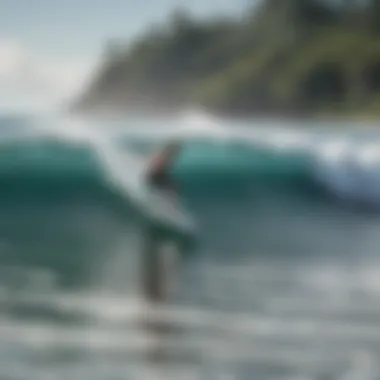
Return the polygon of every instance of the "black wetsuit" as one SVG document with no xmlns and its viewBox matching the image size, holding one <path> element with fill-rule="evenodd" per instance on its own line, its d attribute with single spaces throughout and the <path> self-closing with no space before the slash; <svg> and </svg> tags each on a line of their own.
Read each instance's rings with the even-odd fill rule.
<svg viewBox="0 0 380 380">
<path fill-rule="evenodd" d="M 168 155 L 164 154 L 164 155 L 157 157 L 150 170 L 148 174 L 148 183 L 153 187 L 165 190 L 166 188 L 171 190 L 175 189 L 175 187 L 171 177 L 170 168 L 174 158 L 173 154 Z"/>
<path fill-rule="evenodd" d="M 167 170 L 167 169 L 163 170 L 157 171 L 150 173 L 148 180 L 149 184 L 153 186 L 154 187 L 160 188 L 164 188 L 171 187 L 172 183 L 171 182 L 170 176 Z"/>
</svg>

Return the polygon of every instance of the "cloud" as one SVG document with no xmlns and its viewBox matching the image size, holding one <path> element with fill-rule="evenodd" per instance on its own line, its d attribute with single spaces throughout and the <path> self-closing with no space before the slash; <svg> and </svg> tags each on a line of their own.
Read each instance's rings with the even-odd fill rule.
<svg viewBox="0 0 380 380">
<path fill-rule="evenodd" d="M 39 99 L 46 98 L 52 101 L 60 102 L 76 95 L 85 86 L 91 75 L 93 66 L 92 60 L 87 60 L 76 58 L 59 59 L 52 57 L 40 55 L 32 51 L 17 41 L 0 38 L 0 99 L 13 99 L 17 102 L 17 98 L 24 99 L 28 98 Z"/>
<path fill-rule="evenodd" d="M 11 41 L 1 40 L 0 38 L 0 77 L 6 77 L 13 74 L 20 64 L 24 58 L 22 49 L 15 43 Z"/>
</svg>

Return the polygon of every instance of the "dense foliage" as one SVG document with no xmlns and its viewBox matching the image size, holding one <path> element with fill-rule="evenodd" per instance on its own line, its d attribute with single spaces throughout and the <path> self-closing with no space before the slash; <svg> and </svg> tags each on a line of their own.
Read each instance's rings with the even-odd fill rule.
<svg viewBox="0 0 380 380">
<path fill-rule="evenodd" d="M 130 47 L 108 45 L 102 65 L 91 85 L 75 105 L 76 109 L 85 110 L 104 109 L 114 111 L 125 111 L 133 109 L 175 109 L 189 105 L 199 105 L 216 112 L 231 114 L 269 114 L 294 115 L 351 112 L 367 114 L 380 112 L 380 0 L 355 1 L 311 0 L 263 0 L 261 5 L 247 12 L 244 19 L 218 19 L 203 21 L 193 20 L 186 12 L 175 11 L 163 27 L 151 29 Z"/>
</svg>

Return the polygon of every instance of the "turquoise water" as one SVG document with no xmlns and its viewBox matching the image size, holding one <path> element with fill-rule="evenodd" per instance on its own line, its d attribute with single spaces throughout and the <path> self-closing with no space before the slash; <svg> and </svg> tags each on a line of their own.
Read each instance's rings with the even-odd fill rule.
<svg viewBox="0 0 380 380">
<path fill-rule="evenodd" d="M 0 119 L 0 379 L 253 379 L 341 379 L 345 378 L 376 379 L 380 374 L 377 357 L 380 351 L 379 307 L 380 289 L 378 264 L 380 256 L 379 173 L 378 134 L 369 126 L 360 129 L 323 125 L 282 125 L 278 123 L 224 121 L 198 130 L 199 119 L 187 120 L 182 130 L 180 120 L 128 120 L 85 124 L 57 119 L 10 115 Z M 172 170 L 181 192 L 181 201 L 197 223 L 200 243 L 180 266 L 180 289 L 167 308 L 148 315 L 169 319 L 175 330 L 159 339 L 138 327 L 144 312 L 139 295 L 138 271 L 141 228 L 134 205 L 126 193 L 130 187 L 115 186 L 120 183 L 133 183 L 138 164 L 164 140 L 173 135 L 186 141 L 184 151 Z M 161 360 L 155 362 L 149 354 L 159 343 Z"/>
</svg>

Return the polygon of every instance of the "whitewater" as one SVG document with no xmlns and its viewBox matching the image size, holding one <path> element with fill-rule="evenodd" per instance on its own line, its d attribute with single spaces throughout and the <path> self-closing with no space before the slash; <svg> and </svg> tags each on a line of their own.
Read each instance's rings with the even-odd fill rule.
<svg viewBox="0 0 380 380">
<path fill-rule="evenodd" d="M 290 122 L 271 120 L 221 120 L 194 110 L 171 118 L 130 118 L 106 120 L 67 119 L 58 115 L 9 113 L 0 116 L 0 379 L 253 379 L 377 379 L 380 375 L 377 357 L 380 352 L 380 286 L 378 265 L 380 257 L 380 138 L 376 125 L 349 125 L 345 123 Z M 180 267 L 181 288 L 170 304 L 149 314 L 155 320 L 164 320 L 175 328 L 159 340 L 140 328 L 138 323 L 145 306 L 140 302 L 138 269 L 141 238 L 141 184 L 150 156 L 169 139 L 183 140 L 184 150 L 171 171 L 180 189 L 180 200 L 196 225 L 199 242 Z M 149 354 L 159 344 L 161 358 L 153 360 Z"/>
</svg>

